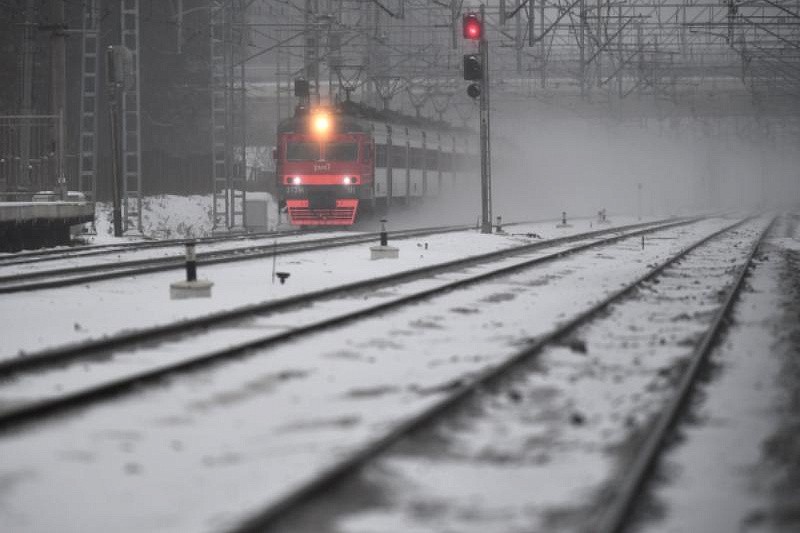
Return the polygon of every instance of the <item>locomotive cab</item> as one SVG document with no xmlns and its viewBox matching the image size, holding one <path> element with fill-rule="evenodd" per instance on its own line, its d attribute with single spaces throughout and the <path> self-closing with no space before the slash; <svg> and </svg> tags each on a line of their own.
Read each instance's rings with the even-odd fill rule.
<svg viewBox="0 0 800 533">
<path fill-rule="evenodd" d="M 318 109 L 288 120 L 281 124 L 276 151 L 276 175 L 281 204 L 287 208 L 290 223 L 294 225 L 350 225 L 355 221 L 360 200 L 371 198 L 372 178 L 374 171 L 372 140 L 368 131 L 355 120 L 337 115 L 326 109 Z"/>
<path fill-rule="evenodd" d="M 398 114 L 387 110 L 381 111 L 347 101 L 340 104 L 336 110 L 322 107 L 309 110 L 303 107 L 297 107 L 294 117 L 284 120 L 279 126 L 274 156 L 276 163 L 276 183 L 281 209 L 286 208 L 290 224 L 302 226 L 352 225 L 364 207 L 389 210 L 391 206 L 404 207 L 421 201 L 426 197 L 439 197 L 458 189 L 461 178 L 466 177 L 475 157 L 468 148 L 478 144 L 469 130 L 453 128 L 446 124 Z"/>
</svg>

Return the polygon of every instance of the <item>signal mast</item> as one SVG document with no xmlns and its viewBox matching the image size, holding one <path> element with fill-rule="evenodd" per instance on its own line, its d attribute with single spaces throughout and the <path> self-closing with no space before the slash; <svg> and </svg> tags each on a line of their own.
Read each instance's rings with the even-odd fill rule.
<svg viewBox="0 0 800 533">
<path fill-rule="evenodd" d="M 462 34 L 465 39 L 478 42 L 478 53 L 465 54 L 463 59 L 464 79 L 472 82 L 467 88 L 467 94 L 472 98 L 479 98 L 480 116 L 480 146 L 481 168 L 481 233 L 492 233 L 491 170 L 489 96 L 488 42 L 484 33 L 485 12 L 485 6 L 481 3 L 479 13 L 467 13 L 462 16 Z"/>
</svg>

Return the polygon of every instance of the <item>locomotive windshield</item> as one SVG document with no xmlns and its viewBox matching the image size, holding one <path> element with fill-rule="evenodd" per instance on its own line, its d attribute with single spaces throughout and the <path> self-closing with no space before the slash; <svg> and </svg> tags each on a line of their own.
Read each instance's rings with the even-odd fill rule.
<svg viewBox="0 0 800 533">
<path fill-rule="evenodd" d="M 357 143 L 343 142 L 334 142 L 326 144 L 326 161 L 357 161 L 358 147 Z"/>
<path fill-rule="evenodd" d="M 320 144 L 316 142 L 287 142 L 286 159 L 289 161 L 316 161 L 320 159 Z"/>
</svg>

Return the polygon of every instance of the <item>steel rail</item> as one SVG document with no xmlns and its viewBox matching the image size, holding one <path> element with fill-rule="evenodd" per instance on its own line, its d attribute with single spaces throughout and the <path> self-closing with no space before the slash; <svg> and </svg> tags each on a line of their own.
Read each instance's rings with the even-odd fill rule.
<svg viewBox="0 0 800 533">
<path fill-rule="evenodd" d="M 185 263 L 183 256 L 141 259 L 122 262 L 97 264 L 26 273 L 8 276 L 0 276 L 0 294 L 56 288 L 135 275 L 148 274 L 183 268 Z M 284 243 L 277 250 L 273 244 L 267 244 L 246 248 L 198 253 L 197 258 L 205 265 L 213 265 L 269 257 L 286 254 L 334 248 L 374 241 L 378 240 L 379 232 L 348 236 L 343 236 Z M 403 239 L 472 229 L 472 225 L 446 226 L 446 227 L 396 231 L 389 234 L 394 239 Z M 25 281 L 54 277 L 58 279 L 27 283 Z"/>
<path fill-rule="evenodd" d="M 305 305 L 310 301 L 344 295 L 354 291 L 365 290 L 392 284 L 425 275 L 433 275 L 442 272 L 529 251 L 599 236 L 604 234 L 649 227 L 672 227 L 663 221 L 655 221 L 614 228 L 610 228 L 522 245 L 392 274 L 368 280 L 363 280 L 280 299 L 251 304 L 190 319 L 180 320 L 167 324 L 122 332 L 111 337 L 68 344 L 59 347 L 22 355 L 12 359 L 0 360 L 0 378 L 27 369 L 61 362 L 81 356 L 116 348 L 139 341 L 150 340 L 158 336 L 184 332 L 194 329 L 204 329 L 221 323 L 255 314 L 269 313 L 300 305 Z M 689 224 L 702 218 L 698 217 L 681 220 L 671 224 Z"/>
<path fill-rule="evenodd" d="M 675 394 L 649 429 L 646 439 L 631 466 L 625 470 L 625 474 L 619 485 L 614 498 L 596 524 L 591 527 L 591 533 L 617 533 L 622 531 L 630 517 L 630 512 L 644 487 L 663 450 L 667 435 L 671 432 L 685 408 L 700 374 L 728 321 L 728 316 L 741 290 L 754 258 L 764 239 L 776 221 L 774 217 L 761 233 L 751 248 L 744 263 L 739 269 L 722 305 L 717 310 L 708 329 L 690 356 L 690 363 L 682 375 Z"/>
<path fill-rule="evenodd" d="M 125 347 L 132 348 L 143 341 L 151 345 L 155 337 L 176 334 L 184 335 L 192 329 L 218 327 L 229 321 L 257 313 L 267 313 L 295 306 L 306 305 L 322 298 L 368 290 L 437 273 L 441 273 L 505 256 L 517 255 L 541 248 L 595 237 L 597 233 L 616 233 L 606 239 L 580 244 L 575 247 L 443 284 L 439 286 L 331 317 L 303 326 L 210 352 L 190 359 L 151 369 L 59 396 L 15 406 L 0 412 L 0 431 L 8 427 L 88 402 L 120 394 L 173 373 L 207 366 L 255 348 L 262 348 L 408 304 L 458 288 L 628 238 L 692 223 L 697 219 L 657 224 L 647 223 L 633 225 L 647 227 L 622 234 L 616 228 L 516 247 L 512 252 L 508 249 L 413 270 L 288 298 L 283 300 L 250 306 L 201 318 L 135 332 L 124 333 L 120 336 L 44 352 L 31 356 L 7 360 L 0 363 L 0 379 L 12 378 L 22 372 L 48 365 L 59 365 L 79 359 L 108 358 L 110 350 Z"/>
<path fill-rule="evenodd" d="M 279 237 L 288 237 L 302 235 L 313 235 L 313 231 L 305 230 L 287 230 L 285 231 L 257 232 L 244 234 L 190 238 L 141 241 L 103 244 L 71 247 L 66 249 L 54 249 L 27 251 L 5 254 L 0 252 L 0 268 L 23 264 L 40 263 L 65 259 L 75 259 L 120 252 L 125 253 L 145 250 L 181 246 L 192 240 L 198 245 L 221 242 L 231 242 Z M 536 222 L 550 222 L 550 220 L 508 222 L 502 226 L 512 226 Z M 472 225 L 453 225 L 448 227 L 470 229 Z M 435 229 L 437 228 L 418 228 L 418 231 Z M 323 240 L 324 238 L 317 239 L 310 239 L 309 242 Z M 377 232 L 371 232 L 370 235 L 377 235 Z M 402 231 L 415 231 L 413 230 L 398 230 Z M 392 236 L 398 232 L 391 232 Z"/>
<path fill-rule="evenodd" d="M 505 362 L 482 371 L 469 381 L 462 384 L 433 405 L 399 423 L 384 434 L 323 471 L 322 473 L 261 511 L 253 514 L 231 529 L 227 533 L 260 533 L 277 523 L 289 513 L 307 501 L 319 495 L 325 490 L 340 482 L 403 438 L 430 425 L 439 417 L 473 396 L 483 389 L 504 379 L 519 365 L 528 361 L 549 345 L 559 340 L 595 317 L 610 305 L 618 301 L 696 249 L 721 235 L 750 221 L 753 217 L 748 217 L 715 232 L 686 247 L 629 284 L 535 340 L 526 348 L 508 358 Z"/>
<path fill-rule="evenodd" d="M 244 234 L 191 238 L 137 241 L 79 246 L 73 246 L 68 248 L 27 251 L 9 254 L 0 254 L 0 267 L 13 266 L 23 264 L 40 263 L 64 259 L 80 258 L 119 252 L 123 253 L 184 245 L 188 240 L 193 240 L 198 244 L 204 244 L 229 241 L 256 240 L 266 238 L 281 237 L 299 235 L 309 233 L 297 230 L 288 230 L 286 231 L 258 232 Z"/>
</svg>

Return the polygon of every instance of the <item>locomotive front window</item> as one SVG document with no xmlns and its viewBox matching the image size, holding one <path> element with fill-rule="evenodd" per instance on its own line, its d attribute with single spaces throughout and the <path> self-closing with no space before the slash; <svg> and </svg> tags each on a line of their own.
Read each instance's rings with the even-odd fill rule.
<svg viewBox="0 0 800 533">
<path fill-rule="evenodd" d="M 286 150 L 286 159 L 289 161 L 316 161 L 320 159 L 320 144 L 315 142 L 288 142 Z"/>
<path fill-rule="evenodd" d="M 326 161 L 356 161 L 358 154 L 358 147 L 357 143 L 351 143 L 340 142 L 336 143 L 328 143 L 326 146 Z"/>
</svg>

